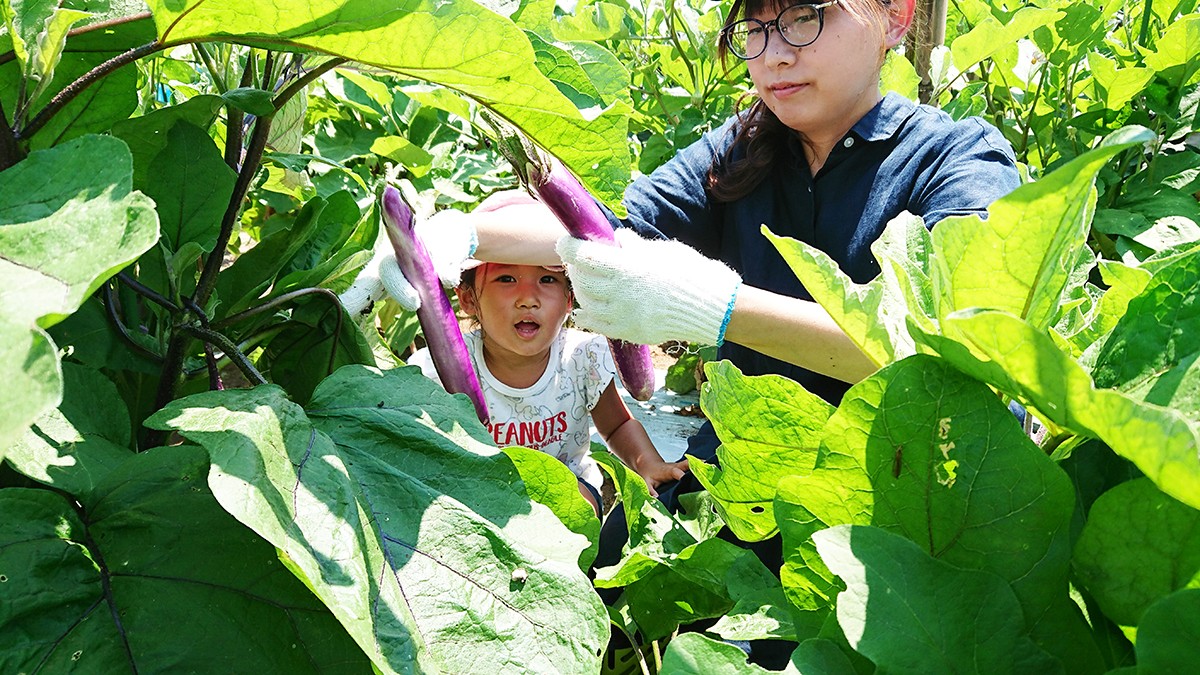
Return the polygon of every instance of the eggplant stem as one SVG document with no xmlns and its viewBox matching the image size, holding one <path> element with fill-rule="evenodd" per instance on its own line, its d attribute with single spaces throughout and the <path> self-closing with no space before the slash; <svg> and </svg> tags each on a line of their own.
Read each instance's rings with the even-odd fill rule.
<svg viewBox="0 0 1200 675">
<path fill-rule="evenodd" d="M 178 313 L 183 309 L 161 294 L 141 283 L 125 272 L 121 271 L 116 275 L 119 280 L 133 291 L 173 313 Z"/>
<path fill-rule="evenodd" d="M 216 331 L 193 324 L 184 324 L 179 327 L 181 331 L 205 343 L 219 347 L 222 351 L 246 377 L 257 385 L 267 384 L 267 380 L 263 376 L 240 351 L 235 343 L 224 335 Z"/>
<path fill-rule="evenodd" d="M 212 324 L 214 328 L 221 328 L 268 311 L 271 311 L 296 299 L 308 295 L 316 295 L 324 298 L 330 302 L 336 314 L 336 322 L 331 352 L 327 368 L 327 375 L 332 374 L 333 368 L 336 361 L 336 350 L 340 343 L 340 335 L 343 325 L 343 308 L 337 295 L 327 288 L 312 287 L 294 291 L 281 295 L 253 308 L 226 317 Z"/>
<path fill-rule="evenodd" d="M 19 162 L 23 158 L 23 154 L 17 142 L 16 136 L 8 120 L 1 101 L 0 103 L 0 171 L 7 169 Z"/>
<path fill-rule="evenodd" d="M 160 363 L 164 357 L 136 341 L 121 319 L 117 307 L 117 301 L 113 293 L 112 282 L 106 282 L 102 288 L 104 305 L 110 322 L 124 341 L 138 353 Z"/>
<path fill-rule="evenodd" d="M 31 137 L 55 116 L 62 109 L 87 88 L 112 72 L 141 58 L 175 45 L 157 41 L 131 49 L 100 64 L 57 93 L 37 115 L 25 125 L 13 130 L 17 139 L 26 139 Z"/>
</svg>

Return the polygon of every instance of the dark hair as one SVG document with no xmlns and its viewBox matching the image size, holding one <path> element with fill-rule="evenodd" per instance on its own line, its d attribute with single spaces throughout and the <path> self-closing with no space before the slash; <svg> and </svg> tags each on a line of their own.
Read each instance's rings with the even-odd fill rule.
<svg viewBox="0 0 1200 675">
<path fill-rule="evenodd" d="M 707 190 L 714 200 L 721 202 L 732 202 L 747 196 L 771 173 L 780 155 L 789 151 L 789 140 L 796 132 L 783 123 L 766 105 L 752 93 L 748 93 L 738 101 L 736 114 L 740 117 L 733 127 L 734 139 L 722 157 L 715 158 L 707 177 Z M 730 65 L 730 55 L 724 37 L 724 30 L 736 22 L 767 9 L 781 10 L 795 3 L 794 0 L 735 0 L 725 20 L 718 46 L 718 56 L 727 72 Z M 858 19 L 865 19 L 890 5 L 891 0 L 879 0 L 867 1 L 843 0 L 843 7 Z M 755 99 L 746 112 L 741 111 L 745 99 Z M 735 151 L 740 148 L 739 157 L 735 158 Z"/>
</svg>

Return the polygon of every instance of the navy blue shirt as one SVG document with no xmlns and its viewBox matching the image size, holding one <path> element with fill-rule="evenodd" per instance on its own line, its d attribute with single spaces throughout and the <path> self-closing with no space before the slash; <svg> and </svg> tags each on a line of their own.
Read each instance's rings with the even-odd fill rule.
<svg viewBox="0 0 1200 675">
<path fill-rule="evenodd" d="M 713 202 L 704 187 L 715 158 L 722 158 L 733 140 L 736 117 L 700 139 L 649 175 L 631 183 L 624 196 L 629 217 L 613 225 L 634 227 L 643 236 L 672 238 L 688 243 L 709 257 L 723 260 L 742 275 L 746 284 L 791 297 L 812 299 L 774 247 L 759 231 L 764 223 L 776 234 L 804 241 L 827 253 L 855 283 L 866 283 L 880 272 L 869 248 L 892 218 L 905 211 L 924 217 L 927 227 L 950 215 L 985 214 L 988 204 L 1020 185 L 1012 149 L 997 129 L 976 117 L 957 122 L 936 108 L 918 105 L 896 94 L 888 94 L 839 141 L 816 176 L 812 176 L 798 138 L 793 137 L 778 167 L 750 195 L 730 203 Z M 718 352 L 748 375 L 781 374 L 799 382 L 807 389 L 837 406 L 849 385 L 728 342 Z"/>
</svg>

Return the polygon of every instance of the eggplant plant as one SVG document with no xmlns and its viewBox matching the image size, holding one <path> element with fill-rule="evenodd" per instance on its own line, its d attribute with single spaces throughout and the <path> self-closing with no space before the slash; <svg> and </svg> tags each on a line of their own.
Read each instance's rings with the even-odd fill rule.
<svg viewBox="0 0 1200 675">
<path fill-rule="evenodd" d="M 291 672 L 596 672 L 614 629 L 645 648 L 641 666 L 666 672 L 762 672 L 734 642 L 780 641 L 798 672 L 1189 672 L 1196 660 L 1200 610 L 1198 334 L 1197 16 L 1189 3 L 954 3 L 936 100 L 954 115 L 985 114 L 1008 134 L 1032 181 L 992 207 L 988 220 L 894 221 L 874 248 L 884 273 L 870 285 L 852 285 L 815 249 L 770 235 L 802 281 L 881 369 L 832 406 L 781 377 L 745 377 L 726 363 L 709 363 L 700 403 L 721 437 L 720 466 L 692 465 L 707 488 L 671 515 L 622 464 L 600 454 L 628 512 L 630 540 L 620 563 L 588 576 L 600 527 L 564 465 L 534 450 L 495 448 L 474 407 L 400 364 L 418 322 L 384 301 L 364 317 L 349 317 L 335 300 L 370 258 L 382 231 L 375 186 L 404 183 L 414 213 L 468 206 L 515 180 L 475 126 L 487 108 L 562 160 L 586 190 L 614 209 L 634 167 L 647 170 L 731 108 L 746 82 L 716 85 L 711 36 L 722 9 L 706 4 L 583 3 L 572 16 L 544 3 L 412 2 L 388 7 L 362 0 L 251 4 L 228 1 L 0 3 L 0 377 L 0 664 L 4 672 L 284 671 Z M 784 554 L 778 575 L 740 544 L 777 538 Z M 591 587 L 623 590 L 616 606 L 604 608 Z M 894 57 L 888 83 L 914 81 Z"/>
</svg>

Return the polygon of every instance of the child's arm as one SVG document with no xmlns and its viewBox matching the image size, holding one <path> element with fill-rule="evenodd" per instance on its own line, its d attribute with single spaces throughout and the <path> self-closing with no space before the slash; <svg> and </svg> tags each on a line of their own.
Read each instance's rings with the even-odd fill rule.
<svg viewBox="0 0 1200 675">
<path fill-rule="evenodd" d="M 605 389 L 591 413 L 594 424 L 612 452 L 618 456 L 624 464 L 640 475 L 646 483 L 652 496 L 657 496 L 657 487 L 662 484 L 680 479 L 689 467 L 686 459 L 671 463 L 665 462 L 648 436 L 642 424 L 632 416 L 618 392 L 614 381 Z"/>
</svg>

